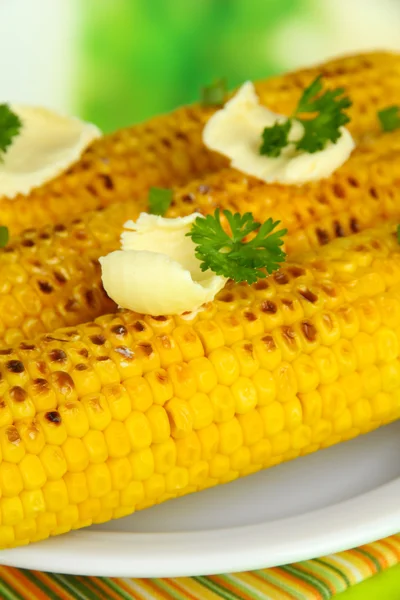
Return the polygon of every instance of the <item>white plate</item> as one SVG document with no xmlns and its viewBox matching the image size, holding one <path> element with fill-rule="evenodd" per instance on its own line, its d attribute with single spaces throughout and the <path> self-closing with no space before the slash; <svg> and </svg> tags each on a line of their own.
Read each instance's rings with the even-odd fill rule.
<svg viewBox="0 0 400 600">
<path fill-rule="evenodd" d="M 400 421 L 366 436 L 225 485 L 165 503 L 116 521 L 54 538 L 40 543 L 0 553 L 1 564 L 25 568 L 74 574 L 143 577 L 164 577 L 211 574 L 255 569 L 293 562 L 347 549 L 400 531 Z"/>
</svg>

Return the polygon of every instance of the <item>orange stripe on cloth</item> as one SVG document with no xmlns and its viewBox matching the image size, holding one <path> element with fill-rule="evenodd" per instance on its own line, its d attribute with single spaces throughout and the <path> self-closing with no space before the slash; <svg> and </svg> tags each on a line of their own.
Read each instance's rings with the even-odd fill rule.
<svg viewBox="0 0 400 600">
<path fill-rule="evenodd" d="M 14 568 L 8 567 L 0 567 L 0 578 L 10 585 L 12 589 L 20 594 L 23 598 L 28 597 L 37 600 L 48 600 L 48 595 L 46 594 L 32 582 L 24 576 L 24 572 Z M 67 600 L 73 600 L 72 596 Z"/>
<path fill-rule="evenodd" d="M 271 572 L 276 574 L 282 581 L 288 580 L 290 581 L 294 589 L 301 588 L 298 590 L 306 594 L 305 598 L 308 600 L 323 600 L 323 596 L 314 586 L 303 580 L 300 580 L 292 574 L 285 571 L 280 567 L 274 567 L 270 569 Z"/>
<path fill-rule="evenodd" d="M 268 594 L 271 598 L 276 598 L 279 600 L 296 600 L 295 596 L 294 596 L 274 583 L 269 579 L 268 580 L 263 578 L 256 571 L 250 571 L 252 572 L 240 573 L 240 579 L 244 580 L 250 585 L 257 589 L 260 593 L 264 594 Z M 267 574 L 269 574 L 269 569 L 264 569 Z"/>
</svg>

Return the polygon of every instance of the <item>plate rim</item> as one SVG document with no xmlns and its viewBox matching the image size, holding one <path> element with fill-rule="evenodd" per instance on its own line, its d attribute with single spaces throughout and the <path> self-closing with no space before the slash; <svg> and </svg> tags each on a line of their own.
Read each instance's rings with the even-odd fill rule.
<svg viewBox="0 0 400 600">
<path fill-rule="evenodd" d="M 64 574 L 115 577 L 168 577 L 201 576 L 261 569 L 300 561 L 346 550 L 398 533 L 400 529 L 400 477 L 362 494 L 354 496 L 347 500 L 290 517 L 254 524 L 227 528 L 189 531 L 149 533 L 95 531 L 86 529 L 72 531 L 63 538 L 62 550 L 58 549 L 60 537 L 50 538 L 33 546 L 27 546 L 1 551 L 0 561 L 2 565 Z M 113 543 L 112 555 L 104 551 L 111 539 Z M 291 532 L 290 536 L 281 537 L 280 532 L 283 527 Z M 79 556 L 83 551 L 85 560 L 80 561 Z"/>
</svg>

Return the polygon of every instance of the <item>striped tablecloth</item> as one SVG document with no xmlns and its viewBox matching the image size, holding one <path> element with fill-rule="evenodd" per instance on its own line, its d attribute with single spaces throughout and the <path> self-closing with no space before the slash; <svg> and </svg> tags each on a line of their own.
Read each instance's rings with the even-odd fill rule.
<svg viewBox="0 0 400 600">
<path fill-rule="evenodd" d="M 321 558 L 270 569 L 216 576 L 167 579 L 145 579 L 78 577 L 0 567 L 0 599 L 5 600 L 133 600 L 214 600 L 220 598 L 227 600 L 327 600 L 339 594 L 341 600 L 375 600 L 378 594 L 384 600 L 400 599 L 400 534 L 358 548 Z M 357 584 L 386 569 L 387 575 L 378 577 L 353 588 Z M 398 595 L 390 595 L 390 589 L 398 589 Z M 398 564 L 398 569 L 388 569 Z"/>
</svg>

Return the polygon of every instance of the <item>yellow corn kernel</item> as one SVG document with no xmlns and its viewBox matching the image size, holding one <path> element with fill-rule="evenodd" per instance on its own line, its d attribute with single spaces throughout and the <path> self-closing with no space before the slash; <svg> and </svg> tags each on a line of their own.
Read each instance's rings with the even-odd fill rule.
<svg viewBox="0 0 400 600">
<path fill-rule="evenodd" d="M 373 339 L 370 335 L 363 332 L 359 332 L 354 338 L 353 342 L 357 357 L 358 365 L 359 370 L 363 370 L 369 366 L 376 363 L 376 350 Z"/>
<path fill-rule="evenodd" d="M 153 400 L 150 387 L 146 380 L 142 377 L 136 377 L 128 379 L 124 382 L 124 386 L 131 400 L 132 409 L 144 412 L 150 407 L 153 402 Z"/>
<path fill-rule="evenodd" d="M 333 425 L 333 431 L 338 434 L 341 434 L 346 431 L 350 430 L 353 424 L 351 411 L 347 408 L 334 420 Z"/>
<path fill-rule="evenodd" d="M 47 475 L 48 479 L 52 480 L 56 480 L 62 477 L 66 473 L 67 469 L 67 464 L 64 455 L 62 451 L 58 446 L 53 445 L 47 445 L 43 450 L 40 455 L 40 460 Z"/>
<path fill-rule="evenodd" d="M 26 454 L 19 464 L 19 467 L 25 489 L 29 490 L 42 488 L 46 481 L 47 477 L 41 461 L 36 454 Z"/>
<path fill-rule="evenodd" d="M 378 392 L 375 397 L 371 398 L 370 401 L 372 409 L 374 419 L 381 420 L 387 417 L 390 413 L 392 409 L 393 404 L 393 400 L 392 395 L 382 392 Z"/>
<path fill-rule="evenodd" d="M 176 462 L 177 466 L 189 467 L 194 464 L 200 460 L 201 452 L 201 445 L 198 436 L 195 432 L 191 432 L 189 435 L 184 438 L 176 440 L 175 445 L 176 443 L 177 458 Z"/>
<path fill-rule="evenodd" d="M 349 405 L 362 396 L 363 385 L 362 378 L 358 372 L 353 372 L 344 377 L 338 379 L 338 383 L 343 389 L 346 394 Z"/>
<path fill-rule="evenodd" d="M 389 363 L 383 364 L 380 368 L 382 379 L 382 391 L 387 392 L 393 392 L 399 388 L 400 384 L 400 363 L 399 359 Z"/>
<path fill-rule="evenodd" d="M 398 357 L 399 353 L 399 344 L 398 339 L 394 331 L 385 327 L 381 327 L 373 336 L 373 342 L 376 348 L 378 360 L 381 362 L 389 362 L 394 361 Z"/>
<path fill-rule="evenodd" d="M 210 476 L 213 478 L 220 479 L 229 472 L 230 466 L 230 461 L 228 456 L 220 454 L 216 454 L 210 461 Z"/>
<path fill-rule="evenodd" d="M 75 473 L 70 472 L 65 474 L 64 479 L 67 487 L 68 495 L 69 500 L 70 504 L 78 504 L 86 500 L 89 495 L 86 476 L 83 472 Z"/>
<path fill-rule="evenodd" d="M 87 522 L 92 523 L 94 518 L 100 513 L 101 509 L 101 504 L 99 498 L 89 498 L 81 502 L 78 506 L 79 517 L 82 522 Z"/>
<path fill-rule="evenodd" d="M 264 334 L 256 339 L 253 345 L 256 355 L 262 368 L 272 371 L 280 365 L 282 361 L 282 351 L 277 346 L 274 339 L 271 334 Z"/>
<path fill-rule="evenodd" d="M 112 490 L 109 492 L 101 497 L 101 502 L 102 510 L 107 509 L 113 509 L 117 508 L 120 504 L 120 492 L 117 490 Z"/>
<path fill-rule="evenodd" d="M 214 413 L 212 404 L 210 400 L 209 396 L 203 393 L 197 393 L 191 397 L 188 401 L 189 406 L 191 410 L 193 417 L 193 429 L 197 430 L 206 427 L 212 423 L 214 417 Z"/>
<path fill-rule="evenodd" d="M 130 507 L 127 507 L 121 506 L 114 509 L 112 518 L 114 519 L 118 519 L 129 515 L 133 513 L 134 509 Z"/>
<path fill-rule="evenodd" d="M 154 472 L 163 474 L 167 472 L 176 464 L 177 458 L 177 450 L 176 443 L 170 437 L 168 440 L 162 443 L 156 444 L 152 446 L 152 453 L 154 465 Z"/>
<path fill-rule="evenodd" d="M 323 345 L 331 346 L 332 345 L 340 340 L 341 334 L 339 322 L 336 316 L 333 312 L 324 312 L 316 314 L 313 318 L 313 322 L 319 335 Z"/>
<path fill-rule="evenodd" d="M 82 440 L 88 453 L 89 461 L 93 463 L 100 463 L 105 462 L 108 457 L 108 450 L 104 434 L 103 432 L 95 430 L 91 430 L 84 436 L 83 440 Z"/>
<path fill-rule="evenodd" d="M 272 455 L 277 456 L 282 456 L 286 454 L 289 450 L 291 446 L 291 440 L 290 435 L 287 431 L 282 431 L 271 437 L 270 442 L 272 446 Z"/>
<path fill-rule="evenodd" d="M 54 531 L 57 525 L 57 521 L 55 513 L 50 512 L 43 512 L 37 516 L 37 528 L 39 532 L 43 531 L 47 533 L 46 537 Z"/>
<path fill-rule="evenodd" d="M 240 372 L 242 376 L 249 377 L 253 376 L 258 370 L 260 366 L 259 360 L 256 355 L 254 347 L 252 343 L 248 341 L 242 341 L 233 345 L 233 349 L 236 357 L 239 363 L 240 368 Z"/>
<path fill-rule="evenodd" d="M 173 387 L 167 371 L 163 369 L 158 369 L 156 370 L 145 374 L 145 378 L 149 385 L 153 396 L 154 403 L 160 405 L 164 405 L 167 401 L 173 397 Z"/>
<path fill-rule="evenodd" d="M 352 416 L 352 421 L 356 427 L 362 427 L 369 424 L 372 419 L 372 408 L 370 402 L 365 398 L 361 398 L 351 405 L 350 409 Z"/>
<path fill-rule="evenodd" d="M 62 445 L 67 438 L 67 433 L 65 425 L 62 422 L 61 417 L 58 411 L 51 411 L 44 413 L 39 413 L 36 418 L 41 429 L 42 430 L 47 444 L 58 445 Z"/>
<path fill-rule="evenodd" d="M 140 341 L 133 345 L 133 354 L 136 359 L 140 362 L 141 369 L 143 374 L 154 371 L 155 369 L 159 369 L 161 365 L 160 361 L 160 357 L 153 345 L 152 341 L 151 340 L 147 341 Z"/>
<path fill-rule="evenodd" d="M 335 384 L 325 385 L 320 387 L 320 392 L 322 400 L 322 408 L 323 406 L 322 414 L 325 419 L 337 419 L 344 411 L 347 407 L 347 399 L 345 391 L 338 383 L 333 383 Z"/>
<path fill-rule="evenodd" d="M 39 454 L 43 449 L 45 445 L 45 440 L 43 432 L 36 421 L 33 419 L 30 420 L 24 420 L 17 423 L 16 422 L 16 426 L 20 435 L 22 441 L 27 451 L 32 454 Z"/>
<path fill-rule="evenodd" d="M 110 411 L 112 418 L 118 421 L 124 421 L 131 412 L 131 401 L 127 392 L 121 384 L 117 383 L 112 383 L 114 384 L 105 385 L 102 390 L 105 401 Z"/>
<path fill-rule="evenodd" d="M 132 475 L 135 480 L 141 481 L 146 479 L 151 476 L 154 472 L 156 463 L 154 455 L 151 448 L 144 448 L 146 449 L 139 450 L 130 454 L 129 459 L 131 464 L 132 470 Z M 162 446 L 163 445 L 159 444 L 153 448 L 158 450 Z M 167 456 L 164 456 L 164 459 L 168 460 Z M 158 468 L 156 472 L 161 472 Z"/>
<path fill-rule="evenodd" d="M 17 496 L 22 491 L 23 487 L 23 483 L 20 470 L 16 464 L 2 461 L 0 463 L 0 488 L 1 496 L 8 497 Z"/>
<path fill-rule="evenodd" d="M 145 414 L 137 411 L 133 411 L 125 422 L 125 426 L 129 437 L 131 447 L 133 450 L 137 450 L 148 447 L 152 444 L 152 433 L 149 421 Z M 163 408 L 159 406 L 150 407 L 149 411 L 153 408 L 157 408 L 163 411 Z"/>
<path fill-rule="evenodd" d="M 299 454 L 295 451 L 299 451 L 302 449 L 307 447 L 311 442 L 312 438 L 312 430 L 310 426 L 306 425 L 300 425 L 291 435 L 291 445 L 294 450 L 293 459 Z"/>
<path fill-rule="evenodd" d="M 234 343 L 243 339 L 244 335 L 243 327 L 236 314 L 232 313 L 227 313 L 224 311 L 215 314 L 215 321 L 220 328 L 222 332 L 224 337 L 225 343 L 230 345 Z M 222 304 L 223 307 L 226 303 L 224 300 Z M 217 302 L 219 302 L 219 298 L 217 295 Z M 229 297 L 229 292 L 227 293 L 228 297 Z"/>
<path fill-rule="evenodd" d="M 376 301 L 369 298 L 364 298 L 355 302 L 354 306 L 357 311 L 359 319 L 360 325 L 360 330 L 370 334 L 377 330 L 381 323 L 381 317 L 378 305 L 377 306 Z"/>
<path fill-rule="evenodd" d="M 58 527 L 67 528 L 66 531 L 69 531 L 73 524 L 79 520 L 79 513 L 77 505 L 70 505 L 57 512 L 56 516 L 57 522 Z"/>
<path fill-rule="evenodd" d="M 219 432 L 218 428 L 214 422 L 208 426 L 201 429 L 197 432 L 200 443 L 201 444 L 202 454 L 201 458 L 207 461 L 215 455 L 218 449 L 219 441 Z"/>
<path fill-rule="evenodd" d="M 273 374 L 276 386 L 276 391 L 277 399 L 281 402 L 286 402 L 298 393 L 296 376 L 292 366 L 288 363 L 283 362 L 278 368 L 274 370 Z"/>
<path fill-rule="evenodd" d="M 240 377 L 232 386 L 232 394 L 234 398 L 235 404 L 235 412 L 238 414 L 243 414 L 253 409 L 257 404 L 258 399 L 257 395 L 257 391 L 251 379 L 246 377 Z"/>
<path fill-rule="evenodd" d="M 299 428 L 303 421 L 303 417 L 302 404 L 298 398 L 293 398 L 283 405 L 285 413 L 285 422 L 287 430 L 291 431 L 295 430 Z"/>
<path fill-rule="evenodd" d="M 214 414 L 214 418 L 215 422 L 221 422 L 226 421 L 232 419 L 235 413 L 235 399 L 229 387 L 221 385 L 217 385 L 210 394 L 210 398 L 212 405 Z"/>
<path fill-rule="evenodd" d="M 14 463 L 19 463 L 25 455 L 25 447 L 21 439 L 20 435 L 18 431 L 15 426 L 11 426 L 0 429 L 0 446 L 3 458 L 6 461 Z"/>
<path fill-rule="evenodd" d="M 150 431 L 150 435 L 144 434 L 145 442 L 149 436 L 150 440 L 149 445 L 152 443 L 160 443 L 166 441 L 170 435 L 170 425 L 167 412 L 163 407 L 155 404 L 154 404 L 145 412 L 146 421 L 146 425 L 143 430 L 145 431 L 148 426 Z M 133 449 L 135 449 L 133 443 L 131 434 L 131 441 Z M 127 421 L 127 426 L 129 431 L 129 426 Z"/>
<path fill-rule="evenodd" d="M 319 373 L 316 367 L 314 360 L 309 355 L 302 355 L 293 361 L 292 365 L 298 384 L 298 393 L 307 393 L 317 389 L 320 379 Z"/>
<path fill-rule="evenodd" d="M 0 401 L 0 428 L 5 427 L 12 425 L 14 420 L 13 417 L 10 407 L 6 403 L 5 401 Z"/>
<path fill-rule="evenodd" d="M 129 483 L 132 479 L 132 470 L 130 462 L 126 456 L 122 458 L 110 458 L 107 462 L 108 467 L 110 471 L 112 486 L 113 489 L 120 490 L 124 489 Z"/>
<path fill-rule="evenodd" d="M 172 336 L 168 334 L 160 335 L 154 338 L 154 344 L 160 360 L 160 367 L 166 368 L 174 363 L 178 363 L 182 362 L 182 354 L 177 343 Z"/>
<path fill-rule="evenodd" d="M 45 512 L 46 508 L 45 500 L 44 495 L 42 490 L 37 489 L 35 490 L 27 491 L 23 491 L 20 496 L 23 507 L 24 513 L 27 517 L 35 517 Z"/>
<path fill-rule="evenodd" d="M 144 487 L 145 496 L 147 500 L 151 500 L 155 501 L 159 499 L 165 492 L 166 486 L 166 481 L 164 476 L 155 473 L 151 476 L 143 483 Z"/>
<path fill-rule="evenodd" d="M 145 495 L 144 486 L 141 481 L 131 481 L 126 488 L 121 491 L 121 497 L 120 495 L 121 502 L 122 507 L 132 507 L 132 511 L 136 505 L 143 501 Z"/>
<path fill-rule="evenodd" d="M 204 356 L 204 349 L 198 336 L 193 328 L 186 325 L 180 325 L 173 330 L 173 335 L 181 351 L 184 360 L 189 361 Z"/>
<path fill-rule="evenodd" d="M 224 346 L 225 340 L 222 332 L 220 328 L 214 321 L 202 320 L 195 324 L 194 327 L 198 335 L 207 354 L 220 347 Z"/>
<path fill-rule="evenodd" d="M 337 313 L 341 334 L 344 338 L 351 339 L 359 332 L 360 327 L 359 318 L 356 310 L 352 305 L 346 305 L 339 308 Z"/>
<path fill-rule="evenodd" d="M 12 498 L 4 498 L 0 499 L 1 521 L 3 525 L 14 525 L 22 521 L 24 516 L 23 508 L 22 503 L 19 497 L 14 497 Z"/>
<path fill-rule="evenodd" d="M 85 410 L 87 415 L 90 428 L 90 430 L 98 430 L 102 431 L 110 424 L 112 417 L 106 397 L 102 394 L 93 394 L 82 397 L 81 404 Z"/>
<path fill-rule="evenodd" d="M 273 376 L 270 372 L 263 369 L 261 369 L 253 375 L 252 380 L 255 386 L 257 393 L 258 402 L 257 403 L 258 406 L 265 406 L 273 402 L 276 398 L 276 384 Z"/>
<path fill-rule="evenodd" d="M 42 489 L 45 502 L 47 510 L 51 512 L 56 512 L 65 508 L 68 504 L 68 495 L 67 488 L 65 483 L 63 479 L 55 481 L 49 481 L 44 485 Z"/>
<path fill-rule="evenodd" d="M 251 456 L 250 449 L 246 446 L 242 446 L 235 451 L 230 457 L 230 466 L 231 470 L 236 471 L 241 471 L 249 466 L 251 460 Z"/>
<path fill-rule="evenodd" d="M 195 376 L 191 366 L 185 363 L 181 364 L 177 364 L 171 365 L 168 369 L 168 373 L 173 386 L 174 392 L 176 397 L 186 400 L 193 396 L 197 390 L 197 386 Z"/>
<path fill-rule="evenodd" d="M 35 535 L 37 531 L 37 527 L 35 519 L 30 518 L 26 519 L 26 517 L 24 520 L 14 526 L 15 536 L 15 540 L 26 540 L 28 544 L 29 542 Z"/>
<path fill-rule="evenodd" d="M 167 413 L 170 424 L 172 438 L 178 439 L 186 436 L 193 430 L 193 416 L 188 402 L 177 398 L 173 398 L 164 406 Z"/>
<path fill-rule="evenodd" d="M 344 376 L 356 370 L 357 364 L 357 358 L 354 346 L 349 340 L 343 338 L 337 342 L 331 347 L 335 355 L 338 364 L 339 370 L 340 375 Z"/>
<path fill-rule="evenodd" d="M 68 470 L 73 472 L 77 472 L 84 471 L 88 467 L 89 463 L 89 455 L 85 445 L 81 439 L 77 438 L 68 438 L 63 445 L 62 448 L 65 458 L 67 465 Z"/>
<path fill-rule="evenodd" d="M 189 363 L 197 379 L 197 385 L 199 392 L 208 393 L 212 391 L 216 386 L 218 382 L 217 374 L 211 362 L 208 358 L 202 357 L 200 358 L 194 359 Z"/>
<path fill-rule="evenodd" d="M 224 346 L 213 350 L 209 355 L 209 359 L 213 366 L 217 374 L 218 380 L 220 384 L 228 386 L 232 385 L 239 377 L 240 373 L 239 363 L 234 352 L 230 349 Z"/>
<path fill-rule="evenodd" d="M 275 401 L 267 406 L 260 408 L 259 412 L 262 419 L 265 433 L 268 436 L 274 436 L 283 430 L 285 421 L 285 412 L 282 404 Z"/>
<path fill-rule="evenodd" d="M 263 436 L 264 430 L 263 423 L 262 419 L 258 410 L 254 409 L 244 414 L 237 415 L 237 418 L 241 428 L 243 436 L 243 442 L 245 446 L 250 446 L 260 441 Z M 236 468 L 235 466 L 234 470 L 240 470 L 244 467 Z"/>
<path fill-rule="evenodd" d="M 4 396 L 4 398 L 11 410 L 11 412 L 14 422 L 22 419 L 26 419 L 33 418 L 36 412 L 34 403 L 33 403 L 32 399 L 28 397 L 26 391 L 19 386 L 13 386 Z"/>
<path fill-rule="evenodd" d="M 200 489 L 203 489 L 203 485 L 209 473 L 209 464 L 205 461 L 198 461 L 189 467 L 189 482 L 191 486 L 196 486 Z"/>
<path fill-rule="evenodd" d="M 89 421 L 84 408 L 79 402 L 67 402 L 59 407 L 59 412 L 66 429 L 69 436 L 82 438 L 89 430 Z"/>
<path fill-rule="evenodd" d="M 317 444 L 325 443 L 331 434 L 332 430 L 332 425 L 331 421 L 328 421 L 324 419 L 320 419 L 317 423 L 311 426 L 312 432 L 312 441 Z"/>
<path fill-rule="evenodd" d="M 112 421 L 104 431 L 104 434 L 109 456 L 115 458 L 123 457 L 128 455 L 131 449 L 130 438 L 125 424 L 119 421 Z"/>
<path fill-rule="evenodd" d="M 112 508 L 106 509 L 108 508 L 101 508 L 100 512 L 93 518 L 93 523 L 95 524 L 99 524 L 104 523 L 111 520 L 113 515 L 113 510 Z"/>
<path fill-rule="evenodd" d="M 268 439 L 260 440 L 250 447 L 250 458 L 252 464 L 261 465 L 266 465 L 270 459 L 272 454 L 272 447 L 271 443 Z"/>
<path fill-rule="evenodd" d="M 143 372 L 142 363 L 135 355 L 130 347 L 121 345 L 116 347 L 110 351 L 110 358 L 116 366 L 122 380 L 132 377 L 141 376 Z"/>
<path fill-rule="evenodd" d="M 373 397 L 382 389 L 382 384 L 381 373 L 376 365 L 373 365 L 363 370 L 362 380 L 363 388 L 362 395 L 368 398 Z"/>
<path fill-rule="evenodd" d="M 101 381 L 96 372 L 85 363 L 81 362 L 81 363 L 76 364 L 71 372 L 71 376 L 77 393 L 79 397 L 91 394 L 98 394 L 101 390 Z"/>
<path fill-rule="evenodd" d="M 306 424 L 311 425 L 318 422 L 320 420 L 322 413 L 322 401 L 321 394 L 317 391 L 313 391 L 303 394 L 299 394 L 299 399 L 301 403 L 302 412 L 303 418 L 303 422 Z"/>
<path fill-rule="evenodd" d="M 90 464 L 86 471 L 87 480 L 90 497 L 95 498 L 99 498 L 111 491 L 111 476 L 110 471 L 107 464 Z"/>
<path fill-rule="evenodd" d="M 234 418 L 229 421 L 221 423 L 219 427 L 220 433 L 219 447 L 218 449 L 221 454 L 226 455 L 230 455 L 240 447 L 243 443 L 243 435 L 241 427 L 239 422 L 237 418 Z"/>
</svg>

